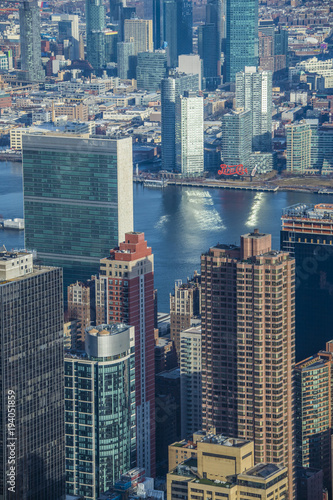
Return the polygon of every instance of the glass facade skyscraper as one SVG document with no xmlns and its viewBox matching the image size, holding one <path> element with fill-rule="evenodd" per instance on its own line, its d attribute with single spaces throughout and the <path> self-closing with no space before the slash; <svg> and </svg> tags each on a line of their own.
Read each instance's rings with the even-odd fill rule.
<svg viewBox="0 0 333 500">
<path fill-rule="evenodd" d="M 144 52 L 138 54 L 137 63 L 137 89 L 143 89 L 149 91 L 157 91 L 161 86 L 161 80 L 165 77 L 166 73 L 166 62 L 167 64 L 166 52 L 162 50 L 152 52 Z"/>
<path fill-rule="evenodd" d="M 63 500 L 65 492 L 64 399 L 63 340 L 63 290 L 61 269 L 33 265 L 32 253 L 23 252 L 9 252 L 3 247 L 0 252 L 0 389 L 1 393 L 0 414 L 0 496 L 1 500 L 29 500 L 34 499 Z"/>
<path fill-rule="evenodd" d="M 64 270 L 64 282 L 66 286 L 78 280 L 83 280 L 98 272 L 100 259 L 108 254 L 109 250 L 123 240 L 126 232 L 133 229 L 132 144 L 132 139 L 126 138 L 117 140 L 101 138 L 86 138 L 78 136 L 62 134 L 56 135 L 39 135 L 25 134 L 23 138 L 24 208 L 25 214 L 25 248 L 37 250 L 40 261 L 44 264 L 61 266 Z"/>
<path fill-rule="evenodd" d="M 66 490 L 68 495 L 81 495 L 88 500 L 96 500 L 100 494 L 109 489 L 119 478 L 121 474 L 129 470 L 135 465 L 136 453 L 135 369 L 134 336 L 134 327 L 130 327 L 118 323 L 110 325 L 102 325 L 87 328 L 85 338 L 85 353 L 65 354 L 65 407 L 66 437 Z"/>
<path fill-rule="evenodd" d="M 170 72 L 169 76 L 162 80 L 161 93 L 162 134 L 162 163 L 163 169 L 172 170 L 176 167 L 175 128 L 175 107 L 176 99 L 187 90 L 197 92 L 199 91 L 199 79 L 198 75 L 187 74 L 174 72 Z"/>
<path fill-rule="evenodd" d="M 105 65 L 105 7 L 101 0 L 86 0 L 86 24 L 87 46 L 87 58 L 94 69 L 102 69 Z"/>
<path fill-rule="evenodd" d="M 20 35 L 21 61 L 21 69 L 22 71 L 20 75 L 22 79 L 30 81 L 40 81 L 44 80 L 45 75 L 42 67 L 41 54 L 40 19 L 40 15 L 37 0 L 25 0 L 20 4 L 19 11 Z"/>
<path fill-rule="evenodd" d="M 226 17 L 226 42 L 225 65 L 225 82 L 231 82 L 235 81 L 236 73 L 244 70 L 245 66 L 258 66 L 258 0 L 227 0 Z"/>
</svg>

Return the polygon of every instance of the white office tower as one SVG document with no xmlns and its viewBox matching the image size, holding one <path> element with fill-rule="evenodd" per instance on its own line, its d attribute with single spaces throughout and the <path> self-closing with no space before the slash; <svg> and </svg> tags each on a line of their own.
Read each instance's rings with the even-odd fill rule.
<svg viewBox="0 0 333 500">
<path fill-rule="evenodd" d="M 176 169 L 181 172 L 183 177 L 199 176 L 203 173 L 204 167 L 204 145 L 203 122 L 203 98 L 196 95 L 196 93 L 185 91 L 184 96 L 180 95 L 176 100 L 175 125 L 176 153 Z"/>
<path fill-rule="evenodd" d="M 257 151 L 270 152 L 272 148 L 272 71 L 263 71 L 251 66 L 244 69 L 246 70 L 236 73 L 236 108 L 242 108 L 246 111 L 250 110 L 252 113 L 252 147 L 253 151 Z"/>
</svg>

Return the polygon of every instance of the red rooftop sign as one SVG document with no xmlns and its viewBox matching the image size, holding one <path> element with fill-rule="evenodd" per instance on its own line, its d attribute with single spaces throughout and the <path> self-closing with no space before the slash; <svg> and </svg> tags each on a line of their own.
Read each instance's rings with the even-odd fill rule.
<svg viewBox="0 0 333 500">
<path fill-rule="evenodd" d="M 248 173 L 247 168 L 244 168 L 243 164 L 235 165 L 229 165 L 223 164 L 221 165 L 220 166 L 220 170 L 218 170 L 218 174 L 221 175 L 244 175 Z"/>
</svg>

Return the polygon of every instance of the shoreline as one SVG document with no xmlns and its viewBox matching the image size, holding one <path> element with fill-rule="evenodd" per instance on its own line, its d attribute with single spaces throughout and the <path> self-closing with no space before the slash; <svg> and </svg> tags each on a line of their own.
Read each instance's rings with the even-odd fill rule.
<svg viewBox="0 0 333 500">
<path fill-rule="evenodd" d="M 299 192 L 312 194 L 333 195 L 333 187 L 322 185 L 319 183 L 315 186 L 304 186 L 284 185 L 284 183 L 279 185 L 278 181 L 272 182 L 266 181 L 264 185 L 255 183 L 232 182 L 227 182 L 194 180 L 187 180 L 165 179 L 163 184 L 159 178 L 155 180 L 151 179 L 145 184 L 146 178 L 139 178 L 133 177 L 133 183 L 142 183 L 146 187 L 156 189 L 163 189 L 169 185 L 183 187 L 196 187 L 209 189 L 212 188 L 234 190 L 254 191 L 263 192 L 272 192 L 272 193 L 280 191 L 287 192 Z"/>
</svg>

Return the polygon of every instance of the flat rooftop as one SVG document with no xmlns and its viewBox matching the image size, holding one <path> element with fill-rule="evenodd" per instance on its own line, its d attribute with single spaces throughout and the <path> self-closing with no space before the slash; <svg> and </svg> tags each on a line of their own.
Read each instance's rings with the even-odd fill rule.
<svg viewBox="0 0 333 500">
<path fill-rule="evenodd" d="M 129 326 L 123 323 L 116 323 L 114 324 L 103 324 L 95 326 L 89 327 L 85 330 L 91 335 L 96 336 L 110 336 L 118 334 L 126 330 L 128 330 Z"/>
<path fill-rule="evenodd" d="M 242 474 L 243 475 L 265 479 L 269 478 L 270 476 L 274 475 L 278 472 L 282 471 L 285 468 L 273 463 L 267 464 L 261 463 L 256 465 Z"/>
</svg>

